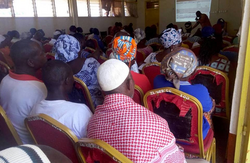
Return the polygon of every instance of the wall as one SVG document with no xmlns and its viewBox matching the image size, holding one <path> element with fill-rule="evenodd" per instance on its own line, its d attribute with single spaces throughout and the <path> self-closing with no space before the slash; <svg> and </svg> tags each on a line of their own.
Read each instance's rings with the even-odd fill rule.
<svg viewBox="0 0 250 163">
<path fill-rule="evenodd" d="M 235 0 L 212 0 L 211 8 L 210 19 L 212 25 L 216 23 L 219 17 L 220 18 L 224 18 L 224 19 L 228 24 L 228 28 L 227 28 L 230 35 L 235 35 L 236 31 L 237 32 L 241 22 L 242 16 L 241 4 L 239 1 Z M 160 31 L 164 30 L 166 26 L 170 23 L 172 23 L 177 24 L 179 28 L 182 27 L 184 28 L 184 22 L 182 23 L 178 22 L 175 22 L 175 0 L 159 0 L 159 10 L 160 14 L 159 18 L 160 22 L 159 27 L 160 27 Z M 145 0 L 138 0 L 138 11 L 139 17 L 137 20 L 137 25 L 141 28 L 145 28 Z M 195 18 L 195 12 L 197 11 L 194 11 L 194 20 Z"/>
<path fill-rule="evenodd" d="M 30 28 L 34 27 L 38 29 L 43 29 L 47 37 L 48 37 L 52 36 L 55 29 L 64 29 L 68 30 L 69 26 L 73 24 L 73 20 L 72 17 L 65 17 L 67 18 L 59 17 L 27 17 L 23 18 L 0 18 L 0 34 L 4 34 L 8 32 L 10 30 L 18 30 L 20 33 L 29 31 Z M 114 18 L 100 17 L 79 17 L 78 20 L 78 25 L 82 27 L 84 32 L 89 32 L 89 28 L 94 27 L 98 28 L 101 31 L 107 31 L 108 27 L 114 25 L 116 21 L 117 22 L 122 22 L 124 26 L 125 25 L 128 25 L 130 22 L 134 24 L 135 28 L 137 23 L 136 18 L 130 17 L 118 17 Z"/>
</svg>

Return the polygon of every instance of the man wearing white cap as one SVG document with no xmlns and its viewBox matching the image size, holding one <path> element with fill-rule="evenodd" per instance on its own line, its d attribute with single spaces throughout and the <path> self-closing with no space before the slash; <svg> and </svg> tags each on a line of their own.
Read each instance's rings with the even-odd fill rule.
<svg viewBox="0 0 250 163">
<path fill-rule="evenodd" d="M 180 150 L 175 143 L 175 138 L 169 129 L 167 121 L 138 104 L 133 101 L 132 97 L 134 93 L 134 82 L 128 66 L 120 60 L 114 59 L 110 59 L 102 64 L 99 68 L 97 74 L 98 81 L 106 96 L 103 105 L 97 106 L 96 110 L 88 125 L 88 133 L 87 135 L 89 138 L 100 139 L 108 143 L 134 162 L 161 162 L 182 163 L 186 162 L 184 155 Z"/>
</svg>

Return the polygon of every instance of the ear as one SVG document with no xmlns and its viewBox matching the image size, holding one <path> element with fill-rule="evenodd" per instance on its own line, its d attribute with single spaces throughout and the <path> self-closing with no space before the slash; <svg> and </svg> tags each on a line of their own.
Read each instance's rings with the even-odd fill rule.
<svg viewBox="0 0 250 163">
<path fill-rule="evenodd" d="M 65 85 L 69 85 L 70 83 L 70 78 L 68 77 L 66 77 L 65 82 L 64 80 Z"/>
<path fill-rule="evenodd" d="M 35 66 L 32 59 L 29 58 L 27 61 L 28 66 L 32 67 L 36 67 Z"/>
</svg>

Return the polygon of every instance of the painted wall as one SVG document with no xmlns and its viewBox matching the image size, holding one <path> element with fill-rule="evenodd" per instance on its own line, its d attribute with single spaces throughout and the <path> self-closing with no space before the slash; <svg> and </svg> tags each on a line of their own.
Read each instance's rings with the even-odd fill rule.
<svg viewBox="0 0 250 163">
<path fill-rule="evenodd" d="M 47 37 L 48 37 L 52 36 L 55 29 L 64 29 L 68 30 L 69 26 L 73 24 L 73 20 L 72 17 L 68 17 L 64 18 L 60 17 L 27 17 L 25 18 L 0 18 L 0 34 L 4 34 L 8 32 L 6 31 L 13 30 L 18 30 L 20 33 L 29 31 L 30 28 L 34 27 L 38 29 L 43 29 Z M 128 25 L 130 22 L 134 24 L 135 28 L 137 23 L 136 19 L 138 18 L 128 17 L 107 18 L 105 17 L 96 17 L 91 18 L 87 17 L 79 17 L 78 19 L 78 23 L 83 29 L 83 31 L 87 33 L 91 27 L 95 27 L 99 29 L 101 31 L 107 31 L 108 27 L 115 24 L 115 22 L 122 22 L 124 26 L 125 25 Z"/>
<path fill-rule="evenodd" d="M 212 25 L 216 23 L 219 17 L 220 18 L 224 18 L 224 19 L 228 24 L 228 25 L 227 29 L 230 35 L 235 35 L 237 32 L 241 22 L 242 16 L 241 2 L 236 0 L 212 0 L 211 8 L 210 19 Z M 175 0 L 159 0 L 159 10 L 160 14 L 159 18 L 160 22 L 159 27 L 161 32 L 169 23 L 172 23 L 177 24 L 179 28 L 182 27 L 184 28 L 184 22 L 182 23 L 176 23 L 175 20 Z M 138 0 L 138 10 L 139 18 L 137 19 L 137 23 L 138 27 L 143 28 L 145 28 L 145 0 Z M 195 12 L 197 11 L 194 11 L 194 20 L 195 18 Z"/>
</svg>

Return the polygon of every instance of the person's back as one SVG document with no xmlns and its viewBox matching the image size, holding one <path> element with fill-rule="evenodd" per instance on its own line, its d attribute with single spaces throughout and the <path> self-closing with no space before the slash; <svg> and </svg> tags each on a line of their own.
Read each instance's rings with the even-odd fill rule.
<svg viewBox="0 0 250 163">
<path fill-rule="evenodd" d="M 37 44 L 29 40 L 24 40 L 15 43 L 11 48 L 11 56 L 15 65 L 15 70 L 10 72 L 2 81 L 0 87 L 0 103 L 3 108 L 13 124 L 23 143 L 31 143 L 32 140 L 24 124 L 24 119 L 29 115 L 32 108 L 37 102 L 39 102 L 45 98 L 47 94 L 46 88 L 42 81 L 38 80 L 35 76 L 35 72 L 47 61 L 42 50 Z"/>
<path fill-rule="evenodd" d="M 30 115 L 37 115 L 41 113 L 48 115 L 66 126 L 73 131 L 78 138 L 86 137 L 86 131 L 88 122 L 92 114 L 88 107 L 84 104 L 80 104 L 67 101 L 68 99 L 68 95 L 71 91 L 73 86 L 73 73 L 70 67 L 65 63 L 61 61 L 57 60 L 53 60 L 48 62 L 43 68 L 43 79 L 46 86 L 48 90 L 48 94 L 47 98 L 36 105 L 31 111 Z"/>
<path fill-rule="evenodd" d="M 134 83 L 128 67 L 125 63 L 115 59 L 110 59 L 102 64 L 98 70 L 98 80 L 102 89 L 106 93 L 104 104 L 98 106 L 88 125 L 88 137 L 91 138 L 100 139 L 106 142 L 119 151 L 134 162 L 185 162 L 185 158 L 183 153 L 179 149 L 175 143 L 175 138 L 169 129 L 167 122 L 159 116 L 151 112 L 142 106 L 134 102 L 132 98 L 134 91 Z"/>
</svg>

